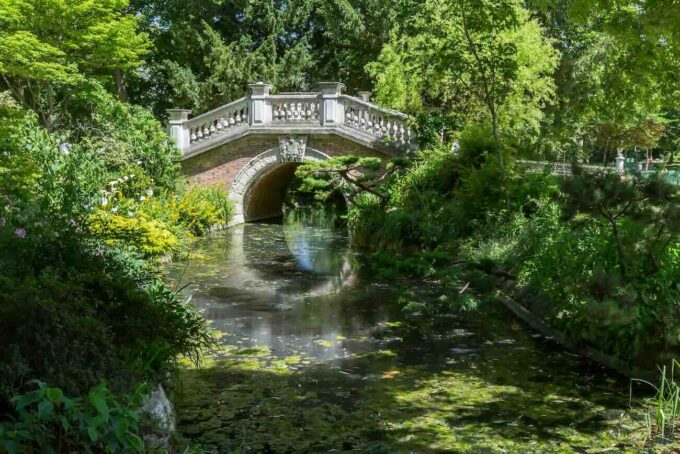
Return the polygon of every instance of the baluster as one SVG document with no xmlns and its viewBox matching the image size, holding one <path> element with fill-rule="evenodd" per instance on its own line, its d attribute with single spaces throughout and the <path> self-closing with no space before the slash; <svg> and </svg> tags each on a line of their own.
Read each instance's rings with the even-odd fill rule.
<svg viewBox="0 0 680 454">
<path fill-rule="evenodd" d="M 215 133 L 216 132 L 215 121 L 217 120 L 214 120 L 210 122 L 209 129 L 209 134 L 211 135 Z"/>
<path fill-rule="evenodd" d="M 402 123 L 400 123 L 399 131 L 399 135 L 400 143 L 405 144 L 405 131 L 404 124 Z"/>
<path fill-rule="evenodd" d="M 229 118 L 228 122 L 230 127 L 234 126 L 238 121 L 238 113 L 233 113 L 233 112 L 229 114 Z"/>
<path fill-rule="evenodd" d="M 190 142 L 195 142 L 197 140 L 196 129 L 197 128 L 191 128 Z"/>
<path fill-rule="evenodd" d="M 310 103 L 306 103 L 305 106 L 305 119 L 311 119 L 312 115 L 312 104 Z"/>
</svg>

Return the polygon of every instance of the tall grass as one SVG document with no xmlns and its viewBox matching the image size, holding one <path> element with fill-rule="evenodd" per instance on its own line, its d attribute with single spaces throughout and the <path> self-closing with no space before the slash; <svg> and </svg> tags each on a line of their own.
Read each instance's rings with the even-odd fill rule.
<svg viewBox="0 0 680 454">
<path fill-rule="evenodd" d="M 660 442 L 664 444 L 680 442 L 679 432 L 680 426 L 680 384 L 675 377 L 675 368 L 680 369 L 680 362 L 674 359 L 671 364 L 669 373 L 666 366 L 660 368 L 661 376 L 659 385 L 657 386 L 648 381 L 640 379 L 631 379 L 630 396 L 632 402 L 632 388 L 633 382 L 637 382 L 645 384 L 652 387 L 656 393 L 654 397 L 650 399 L 649 410 L 646 414 L 646 422 L 648 439 L 652 439 Z"/>
</svg>

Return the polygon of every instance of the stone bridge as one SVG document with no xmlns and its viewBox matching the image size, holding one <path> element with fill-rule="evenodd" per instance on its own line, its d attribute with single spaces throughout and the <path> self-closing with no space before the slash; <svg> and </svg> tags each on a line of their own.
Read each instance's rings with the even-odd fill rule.
<svg viewBox="0 0 680 454">
<path fill-rule="evenodd" d="M 272 86 L 264 83 L 251 84 L 249 95 L 211 111 L 192 118 L 189 110 L 169 109 L 169 132 L 176 145 L 182 152 L 182 167 L 192 184 L 221 186 L 227 190 L 234 207 L 234 224 L 281 216 L 286 187 L 293 177 L 296 165 L 307 160 L 321 160 L 340 155 L 353 154 L 386 158 L 403 154 L 416 147 L 415 135 L 405 114 L 380 107 L 370 102 L 368 92 L 359 92 L 359 98 L 343 94 L 344 85 L 336 82 L 319 83 L 319 92 L 270 94 Z"/>
</svg>

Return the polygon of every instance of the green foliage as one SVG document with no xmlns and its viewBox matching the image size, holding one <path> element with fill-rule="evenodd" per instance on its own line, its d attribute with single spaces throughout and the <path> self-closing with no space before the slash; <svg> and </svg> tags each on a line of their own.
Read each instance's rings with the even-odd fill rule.
<svg viewBox="0 0 680 454">
<path fill-rule="evenodd" d="M 568 219 L 575 219 L 580 213 L 606 223 L 611 227 L 612 242 L 616 248 L 618 265 L 622 278 L 626 278 L 633 260 L 644 267 L 638 272 L 650 275 L 659 270 L 659 256 L 665 255 L 667 247 L 680 239 L 680 189 L 657 175 L 647 180 L 639 178 L 622 179 L 618 175 L 610 173 L 591 174 L 578 169 L 573 177 L 565 180 L 562 185 L 562 190 L 565 196 L 564 207 L 564 216 Z M 627 238 L 623 238 L 622 228 L 631 235 Z"/>
<path fill-rule="evenodd" d="M 488 128 L 471 128 L 461 137 L 459 150 L 455 155 L 443 150 L 422 151 L 416 164 L 385 184 L 390 197 L 386 207 L 381 207 L 377 199 L 365 196 L 357 199 L 348 216 L 356 246 L 393 255 L 393 260 L 379 259 L 375 266 L 385 275 L 403 274 L 421 276 L 446 282 L 452 293 L 491 295 L 505 280 L 524 289 L 517 297 L 534 313 L 578 343 L 589 345 L 643 367 L 650 367 L 677 354 L 679 348 L 680 290 L 676 277 L 680 273 L 677 188 L 656 175 L 646 179 L 631 177 L 624 179 L 613 173 L 592 173 L 576 167 L 574 176 L 560 180 L 543 174 L 529 174 L 507 154 L 508 172 L 505 179 L 505 192 L 500 192 L 501 171 L 494 155 L 494 142 Z M 407 306 L 416 312 L 431 314 L 475 306 L 453 297 L 451 306 L 421 307 L 416 303 Z M 429 258 L 432 254 L 447 258 L 433 263 Z"/>
<path fill-rule="evenodd" d="M 12 401 L 17 417 L 10 422 L 0 425 L 0 445 L 8 454 L 40 452 L 48 454 L 55 453 L 66 453 L 78 451 L 112 453 L 125 452 L 143 452 L 143 442 L 140 436 L 140 415 L 137 411 L 141 401 L 142 386 L 131 396 L 122 398 L 113 394 L 102 384 L 91 389 L 87 397 L 67 398 L 61 389 L 38 382 L 36 390 L 14 397 Z"/>
<path fill-rule="evenodd" d="M 232 210 L 227 194 L 223 189 L 216 187 L 194 187 L 184 191 L 176 193 L 164 192 L 157 197 L 148 199 L 140 206 L 140 216 L 161 221 L 175 232 L 180 238 L 190 236 L 198 236 L 208 233 L 211 228 L 220 225 L 225 226 L 231 218 Z"/>
<path fill-rule="evenodd" d="M 134 253 L 109 249 L 104 245 L 83 246 L 72 241 L 67 246 L 56 240 L 49 242 L 44 239 L 19 238 L 7 229 L 3 229 L 0 239 L 3 248 L 0 304 L 0 338 L 5 346 L 0 356 L 0 389 L 5 398 L 33 378 L 53 383 L 71 393 L 82 392 L 102 378 L 107 378 L 120 387 L 135 378 L 144 379 L 172 366 L 178 353 L 197 357 L 197 350 L 206 342 L 205 323 L 190 305 L 180 301 L 175 293 L 166 288 L 148 265 Z"/>
<path fill-rule="evenodd" d="M 411 9 L 403 22 L 397 25 L 377 61 L 368 66 L 368 71 L 376 80 L 377 101 L 389 106 L 415 113 L 425 106 L 442 106 L 457 111 L 459 125 L 484 117 L 491 123 L 498 114 L 502 127 L 516 133 L 536 131 L 542 116 L 541 108 L 553 98 L 553 85 L 549 77 L 556 64 L 556 54 L 541 27 L 517 1 L 496 2 L 447 0 L 443 1 L 412 2 Z"/>
<path fill-rule="evenodd" d="M 138 17 L 126 12 L 128 0 L 113 0 L 102 2 L 61 0 L 46 2 L 31 0 L 1 0 L 0 8 L 0 84 L 11 91 L 14 98 L 24 106 L 32 108 L 38 115 L 42 124 L 51 130 L 60 123 L 60 117 L 64 112 L 63 106 L 77 89 L 78 85 L 90 77 L 106 79 L 105 74 L 110 79 L 115 70 L 126 71 L 137 68 L 142 64 L 142 56 L 148 52 L 147 35 L 138 32 Z"/>
<path fill-rule="evenodd" d="M 381 187 L 383 182 L 393 174 L 409 164 L 408 159 L 402 158 L 392 159 L 385 166 L 380 158 L 370 157 L 361 157 L 354 155 L 336 157 L 325 160 L 304 163 L 296 169 L 296 177 L 301 180 L 299 191 L 315 193 L 319 200 L 328 199 L 334 192 L 341 191 L 352 204 L 360 194 L 369 194 L 377 198 L 383 206 L 389 199 L 389 194 L 383 191 Z"/>
<path fill-rule="evenodd" d="M 107 212 L 99 211 L 91 217 L 89 226 L 91 233 L 95 236 L 106 239 L 107 243 L 113 245 L 131 245 L 147 255 L 154 256 L 176 253 L 181 243 L 174 233 L 161 221 L 148 218 L 142 214 L 129 216 L 113 214 Z"/>
<path fill-rule="evenodd" d="M 137 191 L 142 192 L 150 188 L 157 189 L 174 189 L 180 170 L 179 162 L 180 152 L 176 149 L 159 123 L 147 109 L 119 102 L 98 84 L 89 82 L 78 93 L 73 95 L 68 115 L 68 123 L 71 128 L 70 136 L 75 142 L 79 142 L 96 153 L 96 160 L 104 165 L 108 175 L 114 178 L 121 178 L 131 174 L 136 176 Z"/>
<path fill-rule="evenodd" d="M 669 372 L 665 364 L 660 370 L 660 381 L 658 386 L 645 380 L 635 379 L 631 379 L 631 389 L 630 393 L 631 401 L 633 392 L 632 387 L 633 383 L 637 382 L 648 385 L 655 390 L 655 396 L 648 401 L 647 410 L 647 431 L 648 439 L 660 439 L 660 445 L 668 445 L 669 450 L 675 448 L 679 441 L 676 428 L 680 420 L 680 385 L 677 380 L 675 370 L 680 367 L 678 360 L 672 359 Z"/>
<path fill-rule="evenodd" d="M 118 114 L 139 129 L 139 135 L 128 135 L 139 147 L 127 148 L 122 130 L 108 129 L 127 152 L 126 156 L 152 160 L 140 163 L 106 162 L 99 158 L 105 151 L 95 148 L 94 134 L 68 145 L 61 134 L 50 134 L 38 125 L 36 116 L 4 100 L 0 107 L 3 151 L 0 155 L 0 173 L 9 177 L 0 179 L 0 311 L 0 341 L 5 346 L 0 352 L 0 409 L 5 410 L 10 396 L 25 389 L 28 382 L 37 379 L 59 387 L 70 394 L 80 395 L 104 378 L 116 389 L 125 390 L 131 382 L 152 379 L 172 367 L 179 353 L 197 359 L 199 349 L 208 342 L 204 320 L 188 305 L 162 284 L 152 263 L 146 261 L 140 252 L 159 253 L 178 241 L 159 220 L 145 218 L 146 223 L 136 224 L 126 217 L 127 211 L 137 212 L 145 199 L 153 194 L 148 184 L 173 187 L 176 164 L 168 158 L 153 157 L 170 149 L 156 124 L 148 115 L 123 108 L 105 95 L 104 100 L 113 110 L 112 117 L 97 122 L 111 122 Z M 106 212 L 117 225 L 119 237 L 103 231 L 96 218 Z M 109 242 L 116 238 L 115 247 Z"/>
<path fill-rule="evenodd" d="M 136 80 L 132 88 L 134 98 L 152 107 L 157 114 L 164 114 L 164 108 L 182 106 L 201 112 L 238 98 L 246 93 L 248 84 L 261 80 L 273 84 L 282 91 L 309 90 L 319 81 L 342 79 L 352 91 L 368 88 L 370 84 L 363 67 L 379 54 L 397 12 L 393 4 L 379 0 L 333 0 L 321 2 L 316 0 L 239 0 L 232 2 L 211 2 L 196 0 L 182 3 L 151 0 L 137 0 L 132 2 L 141 13 L 148 33 L 153 37 L 154 51 L 150 59 L 149 72 Z"/>
</svg>

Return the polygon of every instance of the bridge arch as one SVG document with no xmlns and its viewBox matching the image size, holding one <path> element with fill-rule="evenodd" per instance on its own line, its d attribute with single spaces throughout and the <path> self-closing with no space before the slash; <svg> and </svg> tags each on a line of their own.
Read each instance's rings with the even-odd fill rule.
<svg viewBox="0 0 680 454">
<path fill-rule="evenodd" d="M 317 92 L 270 94 L 272 86 L 264 83 L 251 84 L 249 94 L 242 98 L 192 118 L 188 109 L 169 109 L 168 131 L 172 142 L 183 152 L 180 160 L 183 170 L 192 185 L 218 186 L 228 190 L 235 210 L 231 225 L 281 215 L 286 186 L 300 162 L 347 154 L 378 157 L 382 159 L 403 155 L 418 148 L 417 138 L 411 126 L 411 119 L 405 114 L 375 105 L 365 91 L 359 98 L 343 94 L 344 85 L 338 82 L 321 82 Z"/>
<path fill-rule="evenodd" d="M 313 148 L 303 147 L 295 156 L 288 152 L 285 146 L 281 145 L 270 149 L 256 156 L 246 163 L 236 176 L 229 190 L 229 197 L 233 205 L 234 211 L 233 223 L 237 224 L 275 217 L 281 215 L 286 188 L 293 176 L 296 167 L 304 161 L 316 161 L 329 159 L 329 155 Z"/>
</svg>

